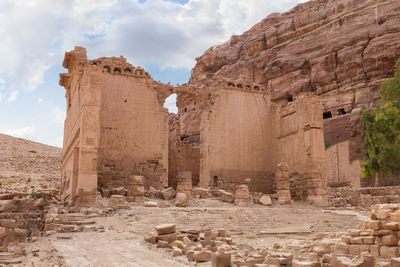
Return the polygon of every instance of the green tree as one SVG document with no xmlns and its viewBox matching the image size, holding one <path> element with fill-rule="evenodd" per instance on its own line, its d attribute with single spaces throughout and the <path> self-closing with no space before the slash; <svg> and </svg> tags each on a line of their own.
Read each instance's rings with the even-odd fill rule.
<svg viewBox="0 0 400 267">
<path fill-rule="evenodd" d="M 380 104 L 373 110 L 363 112 L 361 117 L 363 129 L 365 153 L 364 155 L 363 172 L 363 177 L 369 177 L 380 174 L 400 174 L 400 60 L 398 60 L 395 66 L 395 76 L 380 86 L 379 92 L 381 99 Z"/>
</svg>

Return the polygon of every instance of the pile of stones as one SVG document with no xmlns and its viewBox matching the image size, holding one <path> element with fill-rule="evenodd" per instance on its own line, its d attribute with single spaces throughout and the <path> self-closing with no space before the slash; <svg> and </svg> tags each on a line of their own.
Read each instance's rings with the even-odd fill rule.
<svg viewBox="0 0 400 267">
<path fill-rule="evenodd" d="M 226 236 L 226 232 L 225 229 L 219 229 L 215 231 L 208 229 L 202 231 L 194 229 L 182 230 L 177 233 L 175 224 L 163 224 L 155 227 L 156 233 L 149 233 L 145 235 L 145 240 L 150 243 L 155 244 L 159 248 L 170 248 L 173 257 L 185 255 L 189 262 L 212 262 L 213 266 L 219 267 L 226 266 L 231 263 L 231 254 L 233 254 L 233 247 L 232 239 Z"/>
</svg>

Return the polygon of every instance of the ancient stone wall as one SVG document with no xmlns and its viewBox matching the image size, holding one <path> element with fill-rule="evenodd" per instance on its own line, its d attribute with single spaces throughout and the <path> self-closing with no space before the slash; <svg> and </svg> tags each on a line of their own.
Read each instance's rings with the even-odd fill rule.
<svg viewBox="0 0 400 267">
<path fill-rule="evenodd" d="M 192 174 L 192 178 L 193 186 L 198 186 L 199 182 L 200 164 L 200 151 L 199 144 L 200 134 L 198 130 L 194 135 L 188 136 L 181 132 L 181 115 L 170 114 L 169 121 L 170 126 L 169 129 L 169 167 L 168 186 L 176 188 L 177 184 L 176 179 L 181 171 L 190 171 Z M 196 122 L 198 129 L 199 123 L 199 118 Z"/>
<path fill-rule="evenodd" d="M 334 145 L 326 149 L 326 159 L 325 166 L 327 178 L 328 186 L 331 187 L 337 187 L 346 185 L 355 188 L 360 188 L 360 180 L 362 176 L 361 169 L 361 162 L 357 160 L 351 162 L 349 156 L 349 141 L 345 141 Z"/>
<path fill-rule="evenodd" d="M 70 203 L 76 203 L 80 205 L 94 202 L 96 194 L 97 182 L 97 156 L 100 133 L 99 117 L 101 96 L 101 89 L 95 86 L 95 81 L 91 79 L 90 71 L 85 72 L 85 67 L 94 71 L 98 69 L 93 65 L 87 64 L 86 49 L 77 46 L 72 52 L 66 52 L 63 66 L 68 69 L 68 74 L 60 74 L 60 85 L 64 86 L 66 91 L 67 113 L 64 129 L 63 160 L 61 186 L 61 199 Z"/>
<path fill-rule="evenodd" d="M 318 100 L 307 95 L 302 95 L 292 100 L 283 102 L 285 100 L 277 101 L 278 127 L 276 127 L 277 147 L 276 152 L 279 162 L 286 162 L 289 166 L 291 180 L 291 184 L 290 188 L 294 199 L 311 199 L 324 194 L 324 189 L 326 186 L 325 174 L 323 166 L 325 162 L 325 156 L 322 119 L 322 106 Z"/>
<path fill-rule="evenodd" d="M 145 184 L 147 188 L 151 185 L 161 189 L 161 183 L 167 184 L 168 152 L 168 112 L 157 99 L 157 91 L 153 87 L 153 83 L 142 69 L 134 68 L 124 60 L 118 59 L 101 59 L 103 64 L 115 72 L 106 71 L 94 79 L 98 80 L 98 86 L 101 86 L 102 94 L 100 114 L 100 137 L 98 167 L 99 177 L 99 185 L 114 188 L 126 185 L 126 179 L 131 174 L 142 175 L 146 177 Z M 114 71 L 118 69 L 121 73 Z"/>
<path fill-rule="evenodd" d="M 273 173 L 275 169 L 275 163 L 273 158 L 274 142 L 274 120 L 269 99 L 261 87 L 239 83 L 228 83 L 215 91 L 211 98 L 209 107 L 201 115 L 200 138 L 200 185 L 204 187 L 213 186 L 232 190 L 236 185 L 243 184 L 246 179 L 251 191 L 268 192 L 274 192 Z"/>
<path fill-rule="evenodd" d="M 85 48 L 77 47 L 72 51 L 66 53 L 63 66 L 68 69 L 68 74 L 60 74 L 60 84 L 66 88 L 67 114 L 64 131 L 63 162 L 61 188 L 61 196 L 63 201 L 67 201 L 71 204 L 84 205 L 94 203 L 98 186 L 110 189 L 121 185 L 126 186 L 126 180 L 129 175 L 133 174 L 145 176 L 145 184 L 160 187 L 168 184 L 168 112 L 162 106 L 166 97 L 172 92 L 172 86 L 157 83 L 140 67 L 134 67 L 123 58 L 101 58 L 94 60 L 87 60 Z"/>
</svg>

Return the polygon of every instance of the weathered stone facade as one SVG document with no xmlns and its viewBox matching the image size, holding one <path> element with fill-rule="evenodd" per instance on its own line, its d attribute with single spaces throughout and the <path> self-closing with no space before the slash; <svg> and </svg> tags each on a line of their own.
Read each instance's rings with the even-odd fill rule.
<svg viewBox="0 0 400 267">
<path fill-rule="evenodd" d="M 252 192 L 274 193 L 276 189 L 274 174 L 278 163 L 282 161 L 288 162 L 291 167 L 290 174 L 290 188 L 294 199 L 310 200 L 314 202 L 326 203 L 325 199 L 326 176 L 324 170 L 325 156 L 323 129 L 322 106 L 318 98 L 306 94 L 290 99 L 271 100 L 271 96 L 263 86 L 238 80 L 234 81 L 221 79 L 215 79 L 209 82 L 186 85 L 177 88 L 179 113 L 170 117 L 170 166 L 174 167 L 176 172 L 184 170 L 188 170 L 199 174 L 199 186 L 204 187 L 215 187 L 231 191 L 241 184 L 246 184 Z M 177 174 L 169 172 L 170 186 L 175 186 Z M 191 155 L 189 151 L 193 151 L 199 156 L 199 160 L 192 160 L 190 164 L 185 165 L 184 161 L 197 156 Z M 185 159 L 172 162 L 177 159 Z"/>
<path fill-rule="evenodd" d="M 375 1 L 371 0 L 352 1 L 329 0 L 321 2 L 313 1 L 301 4 L 284 14 L 272 14 L 248 31 L 206 51 L 197 61 L 188 84 L 175 87 L 155 82 L 143 69 L 133 67 L 123 57 L 87 60 L 85 50 L 80 47 L 66 54 L 64 64 L 69 74 L 62 74 L 60 82 L 66 89 L 68 108 L 65 129 L 62 182 L 62 199 L 71 202 L 93 202 L 96 190 L 109 193 L 113 188 L 126 187 L 129 175 L 145 176 L 145 188 L 152 186 L 160 190 L 166 187 L 177 188 L 179 172 L 191 171 L 193 186 L 220 188 L 232 192 L 240 185 L 246 185 L 251 192 L 275 193 L 277 189 L 274 174 L 279 163 L 284 161 L 289 167 L 289 191 L 292 200 L 307 200 L 321 204 L 327 204 L 326 188 L 349 185 L 355 188 L 360 187 L 362 144 L 360 115 L 362 110 L 374 107 L 379 99 L 377 92 L 380 85 L 392 75 L 394 62 L 400 55 L 398 12 L 400 8 L 399 2 L 394 0 Z M 177 93 L 178 114 L 169 114 L 162 106 L 166 96 Z"/>
<path fill-rule="evenodd" d="M 72 51 L 66 53 L 63 66 L 68 69 L 68 74 L 60 74 L 60 85 L 65 86 L 67 105 L 67 117 L 65 121 L 61 191 L 62 200 L 80 205 L 91 204 L 95 201 L 97 188 L 110 190 L 115 187 L 126 186 L 128 175 L 144 175 L 146 187 L 152 186 L 161 188 L 168 183 L 168 112 L 163 106 L 164 100 L 172 90 L 170 86 L 155 82 L 141 67 L 134 67 L 123 58 L 101 58 L 94 60 L 87 60 L 85 48 L 77 47 Z"/>
</svg>

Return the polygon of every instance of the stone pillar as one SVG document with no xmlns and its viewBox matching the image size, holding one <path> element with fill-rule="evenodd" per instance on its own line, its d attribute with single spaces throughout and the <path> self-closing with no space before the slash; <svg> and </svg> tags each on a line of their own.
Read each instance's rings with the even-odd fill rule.
<svg viewBox="0 0 400 267">
<path fill-rule="evenodd" d="M 234 203 L 237 205 L 242 206 L 246 206 L 252 204 L 252 201 L 250 197 L 249 189 L 247 185 L 239 185 L 235 190 L 235 196 Z"/>
<path fill-rule="evenodd" d="M 278 198 L 278 203 L 281 204 L 290 204 L 291 200 L 290 190 L 289 173 L 289 167 L 287 163 L 282 162 L 278 164 L 275 174 L 276 186 Z"/>
<path fill-rule="evenodd" d="M 144 191 L 145 193 L 144 184 L 144 177 L 142 176 L 138 176 L 132 175 L 128 177 L 127 182 L 127 197 L 128 201 L 141 202 L 145 201 L 144 200 Z"/>
<path fill-rule="evenodd" d="M 184 172 L 180 172 L 178 176 L 177 183 L 177 188 L 176 192 L 179 193 L 185 193 L 188 198 L 190 198 L 192 194 L 192 175 L 190 171 L 186 171 Z"/>
</svg>

